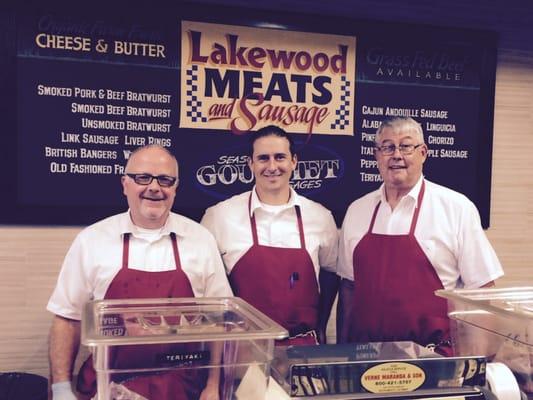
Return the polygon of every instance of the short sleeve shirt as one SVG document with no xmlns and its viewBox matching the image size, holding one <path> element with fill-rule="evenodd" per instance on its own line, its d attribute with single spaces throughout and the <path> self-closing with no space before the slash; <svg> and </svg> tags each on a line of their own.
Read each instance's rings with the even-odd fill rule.
<svg viewBox="0 0 533 400">
<path fill-rule="evenodd" d="M 214 238 L 204 227 L 185 217 L 171 212 L 164 227 L 157 234 L 148 236 L 133 224 L 128 211 L 102 220 L 82 230 L 74 240 L 64 260 L 55 289 L 47 305 L 48 310 L 63 317 L 77 320 L 81 319 L 81 311 L 84 304 L 90 300 L 103 299 L 110 284 L 122 265 L 123 237 L 125 233 L 130 233 L 129 257 L 129 268 L 155 272 L 176 269 L 170 236 L 171 231 L 176 234 L 182 269 L 189 278 L 195 297 L 226 297 L 232 294 Z"/>
<path fill-rule="evenodd" d="M 477 288 L 503 275 L 503 269 L 481 226 L 479 214 L 474 204 L 462 194 L 426 180 L 426 186 L 415 234 L 417 241 L 433 266 L 442 282 L 444 288 L 449 289 L 462 287 L 469 288 Z M 393 211 L 387 203 L 383 185 L 378 189 L 353 202 L 348 209 L 341 229 L 337 272 L 342 278 L 354 280 L 353 255 L 354 248 L 368 231 L 373 211 L 380 200 L 381 203 L 373 229 L 373 233 L 395 235 L 408 233 L 423 178 L 423 176 L 407 195 L 403 197 Z"/>
</svg>

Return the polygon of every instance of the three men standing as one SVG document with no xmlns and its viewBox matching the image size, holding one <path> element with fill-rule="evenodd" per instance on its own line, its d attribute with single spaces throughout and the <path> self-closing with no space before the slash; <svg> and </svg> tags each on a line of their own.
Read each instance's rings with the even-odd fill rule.
<svg viewBox="0 0 533 400">
<path fill-rule="evenodd" d="M 412 340 L 423 345 L 434 344 L 442 354 L 451 354 L 449 325 L 446 302 L 434 296 L 435 289 L 492 286 L 495 279 L 503 275 L 502 268 L 482 229 L 477 209 L 465 196 L 424 179 L 422 171 L 428 153 L 420 125 L 411 118 L 396 118 L 382 123 L 376 134 L 375 156 L 384 182 L 381 188 L 358 199 L 349 207 L 343 224 L 339 247 L 337 228 L 330 212 L 321 205 L 297 194 L 288 183 L 298 162 L 292 138 L 276 126 L 267 126 L 250 135 L 249 166 L 255 176 L 255 185 L 252 190 L 233 197 L 207 209 L 201 223 L 216 239 L 196 223 L 171 212 L 178 181 L 178 162 L 165 148 L 148 146 L 135 151 L 128 162 L 122 184 L 129 206 L 129 212 L 110 217 L 83 230 L 75 240 L 65 259 L 56 288 L 47 308 L 55 314 L 51 331 L 50 352 L 54 399 L 74 399 L 69 383 L 79 343 L 79 321 L 83 304 L 90 299 L 151 297 L 230 296 L 231 292 L 218 253 L 222 258 L 233 292 L 288 329 L 291 337 L 285 344 L 325 343 L 325 330 L 341 276 L 338 342 Z M 132 390 L 150 398 L 217 398 L 219 375 L 211 374 L 205 381 L 170 378 L 155 386 L 140 380 L 129 382 Z M 94 392 L 94 382 L 88 378 L 89 365 L 81 372 L 79 389 Z"/>
</svg>

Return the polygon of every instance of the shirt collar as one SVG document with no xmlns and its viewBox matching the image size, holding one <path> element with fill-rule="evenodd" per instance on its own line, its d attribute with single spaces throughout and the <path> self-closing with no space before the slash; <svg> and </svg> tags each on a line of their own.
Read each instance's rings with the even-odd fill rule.
<svg viewBox="0 0 533 400">
<path fill-rule="evenodd" d="M 184 237 L 187 234 L 185 225 L 179 223 L 179 221 L 172 217 L 172 213 L 170 213 L 161 231 L 161 237 L 164 236 L 170 235 L 170 233 L 174 233 L 178 236 Z M 119 229 L 121 234 L 129 233 L 135 236 L 136 232 L 138 232 L 138 228 L 133 222 L 130 215 L 130 211 L 128 208 L 128 211 L 122 214 L 119 223 L 120 225 Z"/>
<path fill-rule="evenodd" d="M 416 207 L 418 207 L 418 196 L 421 189 L 424 178 L 423 174 L 422 174 L 417 182 L 413 187 L 404 197 L 412 198 Z M 377 198 L 379 200 L 384 204 L 388 203 L 387 202 L 385 191 L 385 184 L 383 183 L 380 188 Z"/>
<path fill-rule="evenodd" d="M 254 184 L 251 194 L 250 216 L 252 216 L 256 209 L 263 208 L 256 191 L 256 187 Z M 301 207 L 301 201 L 300 197 L 292 187 L 289 187 L 290 191 L 290 195 L 289 200 L 284 206 L 284 208 L 291 208 L 297 205 Z"/>
</svg>

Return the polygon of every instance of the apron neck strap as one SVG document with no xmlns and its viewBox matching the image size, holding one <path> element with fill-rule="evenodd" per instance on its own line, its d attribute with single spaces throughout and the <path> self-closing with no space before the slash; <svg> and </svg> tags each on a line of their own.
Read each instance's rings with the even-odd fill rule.
<svg viewBox="0 0 533 400">
<path fill-rule="evenodd" d="M 122 269 L 127 269 L 129 264 L 129 253 L 130 233 L 125 233 L 123 237 L 123 244 L 122 265 Z M 181 270 L 181 265 L 176 235 L 174 232 L 171 232 L 170 235 L 175 263 L 176 269 Z"/>
<path fill-rule="evenodd" d="M 181 264 L 178 246 L 177 245 L 177 240 L 176 235 L 173 231 L 172 233 L 171 231 L 170 236 L 172 244 L 173 252 L 176 268 L 177 270 L 181 270 Z"/>
<path fill-rule="evenodd" d="M 376 218 L 381 202 L 381 199 L 377 204 L 374 210 L 371 220 L 368 230 L 368 233 L 372 233 L 374 225 Z"/>
<path fill-rule="evenodd" d="M 300 244 L 302 249 L 305 249 L 305 238 L 303 225 L 303 221 L 301 215 L 301 211 L 299 205 L 294 206 L 296 213 L 297 217 L 298 231 L 299 229 Z M 252 232 L 253 242 L 254 245 L 258 245 L 258 237 L 255 217 L 255 213 L 251 213 L 251 193 L 248 202 L 248 211 L 250 215 L 250 223 Z"/>
<path fill-rule="evenodd" d="M 122 269 L 127 269 L 128 267 L 129 253 L 129 245 L 130 233 L 125 233 L 123 236 L 123 246 L 122 265 Z"/>
<path fill-rule="evenodd" d="M 412 220 L 409 235 L 414 235 L 420 211 L 421 206 L 425 191 L 425 182 L 423 179 L 422 183 L 421 188 L 418 195 L 417 203 L 413 216 Z"/>
<path fill-rule="evenodd" d="M 295 209 L 296 211 L 298 224 L 300 240 L 301 248 L 304 249 L 306 248 L 305 243 L 305 238 L 303 226 L 303 220 L 302 220 L 300 207 L 297 205 L 295 205 Z"/>
<path fill-rule="evenodd" d="M 417 202 L 413 215 L 409 232 L 409 235 L 414 235 L 418 219 L 421 206 L 425 191 L 425 182 L 423 179 L 422 183 L 421 188 L 418 195 Z M 381 204 L 381 199 L 376 206 L 373 213 L 371 221 L 369 226 L 368 233 L 372 233 L 375 222 L 377 215 L 379 209 Z"/>
<path fill-rule="evenodd" d="M 258 238 L 256 224 L 255 218 L 255 214 L 251 213 L 251 192 L 250 194 L 248 204 L 248 212 L 250 216 L 250 221 L 253 239 L 253 243 L 254 245 L 258 245 Z"/>
</svg>

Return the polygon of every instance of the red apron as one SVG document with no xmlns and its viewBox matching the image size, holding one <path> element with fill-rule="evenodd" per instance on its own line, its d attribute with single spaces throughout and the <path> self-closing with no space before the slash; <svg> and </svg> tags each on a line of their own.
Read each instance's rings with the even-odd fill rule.
<svg viewBox="0 0 533 400">
<path fill-rule="evenodd" d="M 176 268 L 172 270 L 156 272 L 142 271 L 128 268 L 129 248 L 129 233 L 125 233 L 123 241 L 123 252 L 122 267 L 112 281 L 103 298 L 108 299 L 124 299 L 178 297 L 195 297 L 188 276 L 182 271 L 175 233 L 170 233 Z M 158 373 L 146 373 L 135 376 L 130 375 L 113 376 L 112 380 L 125 386 L 130 390 L 141 395 L 150 400 L 170 400 L 197 399 L 205 385 L 205 376 L 199 377 L 197 370 L 177 370 Z M 145 368 L 161 365 L 161 357 L 167 354 L 177 354 L 196 350 L 194 344 L 171 344 L 167 345 L 131 345 L 115 347 L 110 358 L 112 369 Z M 91 355 L 80 368 L 77 387 L 79 392 L 93 396 L 96 392 L 96 376 Z"/>
<path fill-rule="evenodd" d="M 253 240 L 253 245 L 238 261 L 230 273 L 229 280 L 235 295 L 245 300 L 288 330 L 291 336 L 300 336 L 294 340 L 284 341 L 276 344 L 316 344 L 316 337 L 312 335 L 302 335 L 317 328 L 318 318 L 319 291 L 313 262 L 306 249 L 303 225 L 299 206 L 295 205 L 301 248 L 283 248 L 259 245 L 256 224 L 254 214 L 250 218 L 250 222 Z M 248 205 L 249 211 L 251 206 L 251 195 Z"/>
<path fill-rule="evenodd" d="M 443 287 L 438 275 L 418 243 L 414 234 L 425 191 L 424 181 L 418 197 L 418 205 L 414 212 L 409 233 L 405 235 L 389 235 L 372 233 L 375 221 L 381 202 L 375 208 L 368 231 L 355 248 L 353 254 L 354 278 L 354 290 L 352 316 L 349 332 L 349 340 L 353 342 L 410 340 L 422 345 L 435 345 L 440 353 L 452 355 L 450 344 L 450 332 L 446 300 L 435 296 L 434 291 Z"/>
</svg>

